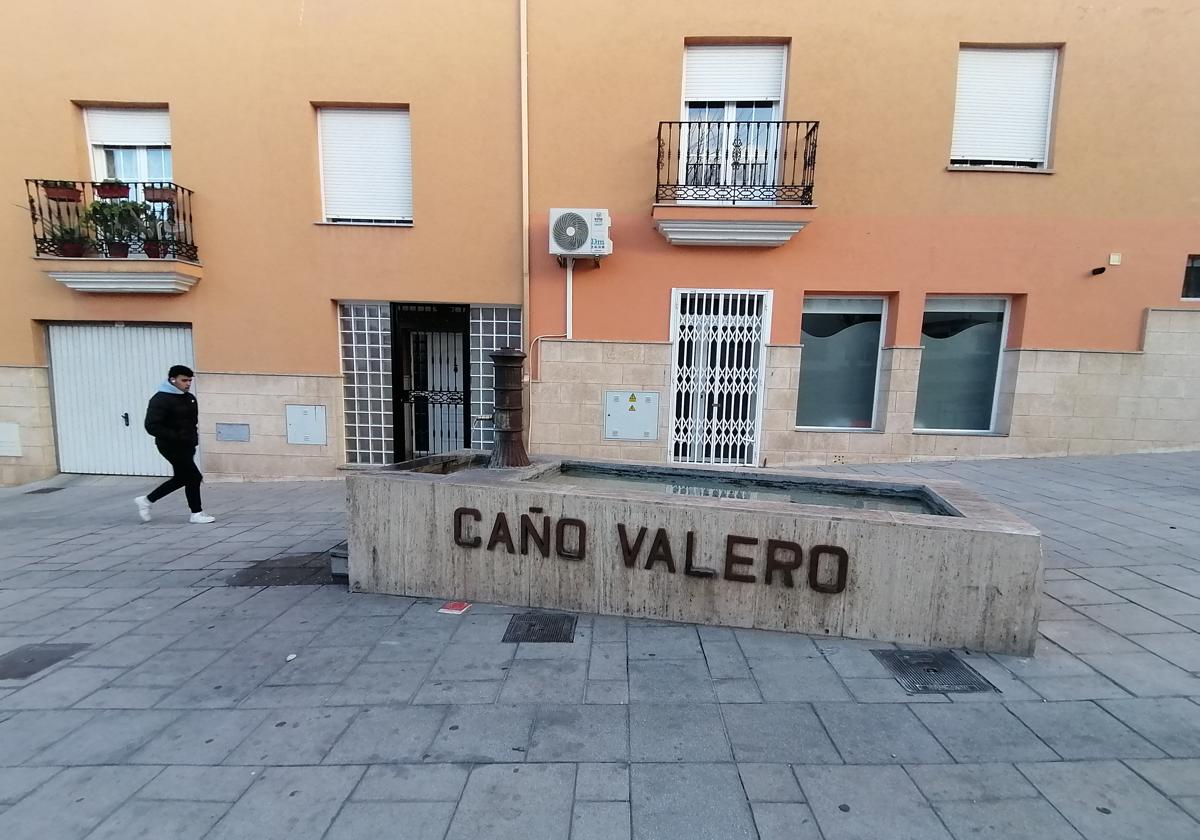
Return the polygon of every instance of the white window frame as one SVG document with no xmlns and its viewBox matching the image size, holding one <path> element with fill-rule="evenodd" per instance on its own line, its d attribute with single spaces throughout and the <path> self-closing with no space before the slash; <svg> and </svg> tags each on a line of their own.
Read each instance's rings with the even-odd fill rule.
<svg viewBox="0 0 1200 840">
<path fill-rule="evenodd" d="M 668 433 L 666 442 L 668 463 L 720 467 L 757 466 L 762 454 L 762 434 L 763 412 L 766 399 L 766 361 L 770 345 L 773 297 L 773 290 L 765 289 L 673 287 L 671 299 L 670 344 L 672 357 L 669 372 L 671 380 L 671 400 L 668 421 L 673 418 L 678 395 L 677 378 L 675 371 L 679 333 L 679 314 L 681 297 L 686 294 L 736 294 L 759 295 L 763 296 L 762 331 L 762 350 L 759 362 L 759 393 L 756 402 L 754 433 L 754 464 L 737 464 L 676 459 L 673 452 L 674 444 L 673 432 Z"/>
<path fill-rule="evenodd" d="M 913 435 L 930 435 L 935 434 L 969 436 L 993 436 L 999 434 L 996 430 L 1005 354 L 1007 350 L 1011 319 L 1011 308 L 1012 300 L 1010 296 L 970 295 L 927 295 L 922 310 L 922 335 L 925 313 L 930 311 L 930 304 L 943 301 L 952 302 L 962 302 L 959 307 L 946 306 L 945 311 L 972 311 L 968 308 L 975 301 L 1001 302 L 1003 306 L 1002 313 L 1002 327 L 989 424 L 987 430 L 969 429 L 919 429 L 914 426 Z M 919 368 L 918 373 L 917 393 L 919 393 Z M 977 311 L 990 311 L 981 309 Z"/>
<path fill-rule="evenodd" d="M 1053 135 L 1058 106 L 1058 92 L 1062 53 L 1061 45 L 1032 46 L 982 45 L 964 44 L 959 47 L 960 61 L 962 52 L 966 50 L 1004 52 L 1050 51 L 1054 56 L 1049 88 L 1049 96 L 1045 135 L 1043 139 L 1043 148 L 1042 161 L 1036 166 L 1027 166 L 1016 163 L 967 164 L 955 162 L 952 148 L 948 168 L 952 170 L 976 170 L 1047 173 L 1052 171 L 1052 151 L 1051 142 Z M 951 148 L 953 145 L 954 123 L 957 118 L 958 99 L 956 90 L 955 105 L 951 126 Z M 956 89 L 958 81 L 958 71 L 956 67 Z"/>
<path fill-rule="evenodd" d="M 133 149 L 136 155 L 137 177 L 133 181 L 160 183 L 174 183 L 174 173 L 173 148 L 172 143 L 147 145 L 136 145 L 100 142 L 93 138 L 87 111 L 92 109 L 83 107 L 85 139 L 89 152 L 89 160 L 93 181 L 103 181 L 117 178 L 115 174 L 108 170 L 105 152 L 107 148 Z M 172 168 L 171 176 L 163 181 L 154 181 L 149 177 L 148 154 L 149 149 L 165 149 L 172 153 Z M 166 110 L 168 121 L 170 117 L 169 109 L 156 108 L 152 109 L 112 107 L 94 110 L 121 110 L 125 111 Z"/>
<path fill-rule="evenodd" d="M 115 173 L 109 170 L 107 165 L 106 150 L 110 148 L 132 149 L 135 153 L 137 171 L 136 177 L 129 180 L 136 182 L 173 183 L 173 159 L 171 176 L 165 179 L 152 179 L 149 174 L 149 150 L 165 149 L 170 152 L 171 146 L 126 146 L 92 145 L 92 172 L 94 181 L 103 181 L 117 178 Z"/>
<path fill-rule="evenodd" d="M 691 165 L 690 152 L 683 144 L 689 135 L 681 131 L 680 136 L 679 171 L 677 176 L 681 184 L 687 183 L 687 167 Z M 720 122 L 734 124 L 738 122 L 736 118 L 738 102 L 751 100 L 723 100 L 724 110 L 723 118 Z M 764 100 L 764 104 L 770 104 L 772 108 L 771 122 L 781 122 L 782 102 Z M 778 149 L 777 156 L 769 161 L 769 180 L 774 183 L 779 177 Z M 705 205 L 732 205 L 734 201 L 715 201 L 704 199 L 697 199 L 692 201 L 685 201 L 680 203 L 693 203 Z M 731 181 L 731 154 L 722 168 L 721 177 L 723 181 Z M 744 200 L 736 203 L 743 206 L 773 205 L 775 201 L 750 201 Z M 683 114 L 681 121 L 690 122 L 688 112 L 689 101 L 685 100 L 682 107 Z M 728 132 L 727 142 L 731 144 L 732 132 Z"/>
<path fill-rule="evenodd" d="M 414 203 L 415 193 L 415 168 L 412 162 L 411 110 L 406 106 L 314 105 L 314 113 L 317 129 L 318 174 L 321 197 L 321 221 L 317 224 L 350 227 L 356 226 L 377 227 L 413 227 L 414 208 L 412 216 L 390 220 L 386 219 L 334 220 L 330 218 L 326 204 L 326 192 L 321 110 L 368 110 L 401 111 L 407 114 L 409 119 L 409 136 L 410 170 L 409 174 L 410 204 Z"/>
<path fill-rule="evenodd" d="M 883 352 L 889 320 L 889 299 L 888 295 L 806 294 L 802 303 L 801 320 L 801 341 L 803 341 L 803 305 L 809 300 L 840 300 L 844 299 L 865 300 L 878 300 L 882 302 L 880 329 L 876 362 L 871 423 L 870 428 L 826 426 L 794 426 L 795 431 L 816 432 L 839 432 L 876 433 L 881 431 L 878 418 L 881 383 Z M 804 357 L 802 344 L 800 364 L 802 370 Z"/>
</svg>

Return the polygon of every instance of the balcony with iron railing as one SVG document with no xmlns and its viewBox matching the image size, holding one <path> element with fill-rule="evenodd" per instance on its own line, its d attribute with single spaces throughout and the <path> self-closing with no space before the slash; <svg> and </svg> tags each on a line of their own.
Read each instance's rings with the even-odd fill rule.
<svg viewBox="0 0 1200 840">
<path fill-rule="evenodd" d="M 46 261 L 42 266 L 51 277 L 78 291 L 133 292 L 184 292 L 200 279 L 199 255 L 193 230 L 192 191 L 171 182 L 100 182 L 30 179 L 26 182 L 36 258 Z"/>
<path fill-rule="evenodd" d="M 672 244 L 777 246 L 783 244 L 811 220 L 814 198 L 818 121 L 664 121 L 659 123 L 654 217 L 659 228 Z"/>
</svg>

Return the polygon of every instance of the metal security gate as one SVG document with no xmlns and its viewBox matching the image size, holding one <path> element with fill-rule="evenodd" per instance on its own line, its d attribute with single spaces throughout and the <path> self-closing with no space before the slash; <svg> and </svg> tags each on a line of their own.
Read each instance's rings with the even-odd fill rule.
<svg viewBox="0 0 1200 840">
<path fill-rule="evenodd" d="M 469 306 L 424 304 L 393 304 L 393 357 L 399 361 L 400 382 L 395 391 L 395 433 L 398 461 L 470 447 L 469 351 L 468 344 Z"/>
<path fill-rule="evenodd" d="M 757 462 L 762 410 L 762 389 L 765 376 L 765 343 L 769 339 L 770 291 L 720 291 L 675 289 L 673 295 L 671 335 L 673 346 L 673 411 L 670 447 L 671 462 L 682 463 L 753 465 Z"/>
<path fill-rule="evenodd" d="M 49 326 L 50 365 L 59 467 L 62 472 L 125 475 L 169 475 L 169 466 L 156 449 L 143 424 L 148 401 L 165 378 L 171 364 L 194 366 L 191 328 L 178 326 L 129 326 L 118 324 L 66 324 Z"/>
</svg>

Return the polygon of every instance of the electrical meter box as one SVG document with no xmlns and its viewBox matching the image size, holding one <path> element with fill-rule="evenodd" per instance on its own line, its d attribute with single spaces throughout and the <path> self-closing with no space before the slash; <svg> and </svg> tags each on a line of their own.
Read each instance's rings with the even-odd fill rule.
<svg viewBox="0 0 1200 840">
<path fill-rule="evenodd" d="M 659 392 L 606 391 L 604 404 L 605 412 L 604 439 L 611 440 L 649 441 L 659 439 L 659 410 L 660 396 Z"/>
<path fill-rule="evenodd" d="M 289 444 L 323 445 L 327 443 L 326 418 L 326 407 L 322 405 L 286 405 L 286 420 L 287 440 Z"/>
</svg>

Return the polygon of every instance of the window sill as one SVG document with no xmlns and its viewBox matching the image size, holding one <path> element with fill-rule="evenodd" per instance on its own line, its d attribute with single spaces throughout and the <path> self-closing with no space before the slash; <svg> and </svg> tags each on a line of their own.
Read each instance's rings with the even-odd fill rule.
<svg viewBox="0 0 1200 840">
<path fill-rule="evenodd" d="M 805 426 L 794 426 L 793 430 L 798 432 L 815 433 L 852 433 L 883 434 L 884 430 L 875 428 L 857 427 L 827 427 Z"/>
<path fill-rule="evenodd" d="M 912 435 L 933 435 L 990 437 L 1009 437 L 1007 433 L 979 430 L 949 430 L 927 429 L 913 429 Z"/>
<path fill-rule="evenodd" d="M 1052 168 L 1038 168 L 993 166 L 982 166 L 948 165 L 945 171 L 952 172 L 992 172 L 1022 174 L 1047 175 L 1055 174 L 1056 170 Z"/>
<path fill-rule="evenodd" d="M 313 224 L 317 226 L 340 227 L 365 227 L 388 228 L 413 228 L 413 222 L 409 221 L 390 223 L 392 222 L 341 222 L 317 221 Z"/>
</svg>

